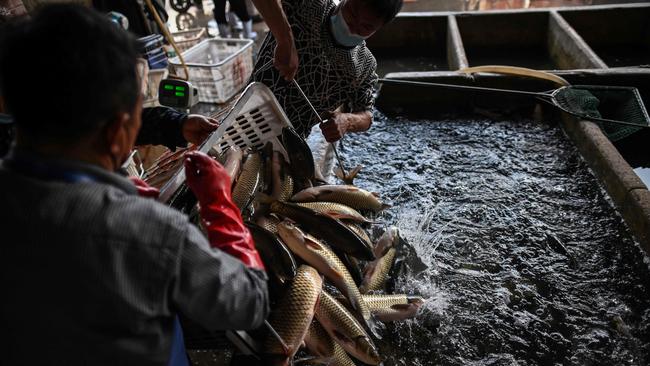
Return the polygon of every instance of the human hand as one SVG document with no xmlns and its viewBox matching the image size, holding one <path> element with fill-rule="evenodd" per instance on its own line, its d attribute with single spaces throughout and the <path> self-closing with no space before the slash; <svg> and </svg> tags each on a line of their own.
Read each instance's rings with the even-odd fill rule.
<svg viewBox="0 0 650 366">
<path fill-rule="evenodd" d="M 152 198 L 156 198 L 159 196 L 160 192 L 158 189 L 147 184 L 146 182 L 139 178 L 134 176 L 129 176 L 128 178 L 136 187 L 139 196 L 144 197 Z"/>
<path fill-rule="evenodd" d="M 297 72 L 299 62 L 297 50 L 292 36 L 290 39 L 278 40 L 274 55 L 273 65 L 279 71 L 281 76 L 287 81 L 293 80 Z"/>
<path fill-rule="evenodd" d="M 211 247 L 218 248 L 243 262 L 246 266 L 263 270 L 264 265 L 255 248 L 252 236 L 244 224 L 239 210 L 232 200 L 230 190 L 230 177 L 224 168 L 216 161 L 205 154 L 195 151 L 186 154 L 185 165 L 186 182 L 199 201 L 202 222 L 207 232 L 209 242 Z"/>
<path fill-rule="evenodd" d="M 350 116 L 348 113 L 334 112 L 329 112 L 329 118 L 323 123 L 319 126 L 327 142 L 334 142 L 340 140 L 347 132 L 349 128 L 350 122 Z"/>
<path fill-rule="evenodd" d="M 189 142 L 196 145 L 201 144 L 209 135 L 212 132 L 218 128 L 219 122 L 215 119 L 196 114 L 190 114 L 183 123 L 182 130 L 183 137 Z"/>
<path fill-rule="evenodd" d="M 187 184 L 197 198 L 202 207 L 225 199 L 230 200 L 230 178 L 226 170 L 217 161 L 205 154 L 197 151 L 193 151 L 186 154 L 184 163 L 186 179 Z"/>
</svg>

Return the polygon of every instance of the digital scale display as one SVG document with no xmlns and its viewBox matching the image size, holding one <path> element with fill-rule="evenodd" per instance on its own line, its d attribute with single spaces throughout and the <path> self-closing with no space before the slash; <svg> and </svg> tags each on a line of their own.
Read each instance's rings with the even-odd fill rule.
<svg viewBox="0 0 650 366">
<path fill-rule="evenodd" d="M 173 79 L 163 79 L 159 86 L 159 101 L 161 105 L 167 106 L 180 109 L 187 109 L 192 106 L 193 96 L 193 92 L 195 95 L 195 88 L 193 88 L 189 82 Z"/>
<path fill-rule="evenodd" d="M 164 89 L 167 91 L 171 92 L 174 91 L 174 95 L 178 97 L 185 97 L 186 87 L 182 86 L 164 85 Z"/>
</svg>

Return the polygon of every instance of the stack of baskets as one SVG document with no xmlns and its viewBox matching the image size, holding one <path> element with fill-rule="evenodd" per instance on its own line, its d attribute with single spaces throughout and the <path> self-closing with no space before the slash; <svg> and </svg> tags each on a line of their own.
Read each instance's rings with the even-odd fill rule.
<svg viewBox="0 0 650 366">
<path fill-rule="evenodd" d="M 168 76 L 168 58 L 163 45 L 163 36 L 156 34 L 140 38 L 139 37 L 138 41 L 142 58 L 146 59 L 149 67 L 148 75 L 146 83 L 145 93 L 143 104 L 144 107 L 152 107 L 158 105 L 158 87 L 161 80 Z"/>
<path fill-rule="evenodd" d="M 163 36 L 158 34 L 152 34 L 138 39 L 141 54 L 148 62 L 150 70 L 163 69 L 168 66 L 168 61 L 166 52 L 163 46 Z"/>
</svg>

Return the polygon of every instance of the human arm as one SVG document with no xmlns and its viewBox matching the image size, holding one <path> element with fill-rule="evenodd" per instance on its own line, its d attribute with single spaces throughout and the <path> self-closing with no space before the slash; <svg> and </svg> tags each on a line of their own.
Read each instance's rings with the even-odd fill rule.
<svg viewBox="0 0 650 366">
<path fill-rule="evenodd" d="M 279 71 L 283 78 L 288 81 L 294 78 L 298 68 L 298 56 L 291 27 L 279 0 L 252 0 L 255 6 L 264 19 L 275 39 L 277 44 L 274 57 L 274 65 Z"/>
<path fill-rule="evenodd" d="M 153 107 L 151 108 L 144 108 L 142 114 L 142 126 L 137 137 L 136 145 L 143 145 L 152 144 L 163 145 L 174 151 L 176 147 L 186 146 L 188 142 L 196 144 L 203 142 L 208 135 L 219 126 L 216 120 L 195 114 L 189 115 L 167 107 Z"/>
<path fill-rule="evenodd" d="M 240 260 L 249 267 L 259 269 L 264 269 L 264 265 L 255 247 L 251 234 L 243 222 L 240 211 L 231 198 L 231 179 L 225 169 L 217 162 L 205 154 L 196 151 L 185 154 L 185 172 L 187 184 L 199 202 L 201 219 L 208 235 L 210 246 L 218 248 Z"/>
<path fill-rule="evenodd" d="M 332 142 L 337 141 L 343 137 L 347 132 L 360 132 L 368 130 L 372 123 L 372 113 L 368 110 L 358 112 L 344 113 L 336 111 L 330 113 L 328 120 L 320 125 L 321 130 L 327 142 Z"/>
<path fill-rule="evenodd" d="M 358 66 L 363 70 L 362 74 L 356 80 L 351 87 L 352 93 L 349 94 L 348 100 L 342 108 L 345 112 L 333 111 L 327 112 L 326 117 L 328 121 L 320 125 L 323 135 L 328 142 L 336 141 L 340 139 L 348 132 L 360 132 L 368 130 L 372 123 L 372 110 L 374 106 L 375 90 L 378 81 L 378 77 L 376 73 L 376 61 L 372 55 L 368 55 Z"/>
<path fill-rule="evenodd" d="M 190 224 L 186 238 L 182 246 L 182 252 L 177 265 L 177 275 L 172 293 L 172 303 L 185 316 L 209 330 L 238 329 L 242 330 L 258 328 L 269 314 L 269 301 L 266 275 L 264 271 L 247 267 L 239 260 L 219 250 L 211 248 L 203 235 L 195 226 Z"/>
<path fill-rule="evenodd" d="M 230 195 L 230 179 L 224 169 L 215 161 L 206 155 L 198 152 L 186 153 L 185 170 L 188 185 L 199 201 L 201 217 L 208 235 L 207 241 L 196 227 L 189 225 L 188 232 L 179 265 L 179 273 L 173 299 L 176 306 L 185 316 L 211 330 L 232 329 L 251 329 L 259 327 L 267 316 L 269 311 L 269 300 L 264 267 L 248 230 L 244 225 L 239 210 L 232 201 Z"/>
</svg>

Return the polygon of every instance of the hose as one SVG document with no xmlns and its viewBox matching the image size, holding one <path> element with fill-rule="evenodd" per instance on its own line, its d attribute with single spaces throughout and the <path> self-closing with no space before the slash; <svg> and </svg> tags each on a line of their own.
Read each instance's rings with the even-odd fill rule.
<svg viewBox="0 0 650 366">
<path fill-rule="evenodd" d="M 172 37 L 167 27 L 159 16 L 158 12 L 155 8 L 150 0 L 144 0 L 149 10 L 152 14 L 157 24 L 163 33 L 163 34 L 167 40 L 172 46 L 178 57 L 185 73 L 185 77 L 183 78 L 177 75 L 171 75 L 174 77 L 187 81 L 189 78 L 189 71 L 187 66 L 182 55 Z"/>
<path fill-rule="evenodd" d="M 484 66 L 470 67 L 459 70 L 459 72 L 471 74 L 481 72 L 502 74 L 523 76 L 550 81 L 560 86 L 567 86 L 571 84 L 565 79 L 557 75 L 542 71 L 519 67 L 499 65 L 486 65 Z"/>
</svg>

